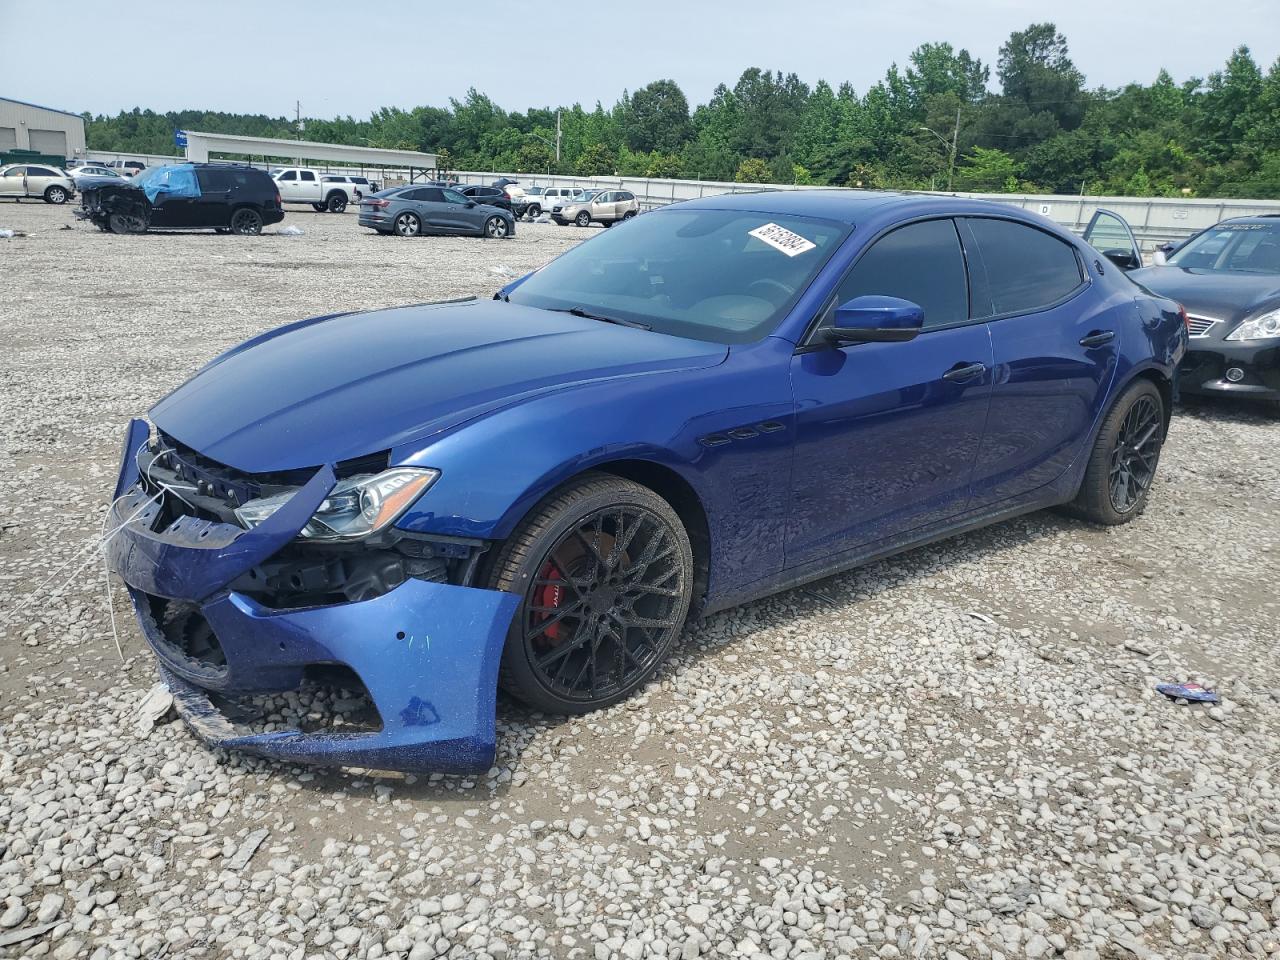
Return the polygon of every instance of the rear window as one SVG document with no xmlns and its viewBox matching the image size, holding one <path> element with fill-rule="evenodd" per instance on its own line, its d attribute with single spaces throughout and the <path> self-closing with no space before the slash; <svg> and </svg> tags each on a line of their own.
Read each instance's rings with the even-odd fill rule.
<svg viewBox="0 0 1280 960">
<path fill-rule="evenodd" d="M 972 309 L 975 319 L 1029 312 L 1047 308 L 1061 301 L 1082 285 L 1084 281 L 1079 261 L 1074 248 L 1059 238 L 1031 226 L 1006 220 L 967 218 L 965 223 L 976 241 L 983 270 L 974 271 Z"/>
</svg>

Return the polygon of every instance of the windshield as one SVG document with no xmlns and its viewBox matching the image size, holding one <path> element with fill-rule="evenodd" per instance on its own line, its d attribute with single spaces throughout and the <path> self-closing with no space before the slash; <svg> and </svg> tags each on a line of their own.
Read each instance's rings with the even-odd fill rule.
<svg viewBox="0 0 1280 960">
<path fill-rule="evenodd" d="M 510 294 L 509 301 L 549 310 L 579 310 L 597 317 L 643 324 L 658 332 L 719 343 L 741 343 L 756 340 L 771 332 L 848 233 L 847 225 L 819 219 L 742 211 L 671 208 L 647 214 L 597 236 L 570 250 L 532 275 Z"/>
<path fill-rule="evenodd" d="M 1208 271 L 1259 274 L 1280 274 L 1280 223 L 1247 223 L 1222 223 L 1197 236 L 1168 258 L 1168 263 L 1173 266 Z"/>
<path fill-rule="evenodd" d="M 544 188 L 536 186 L 529 188 L 528 195 L 535 196 L 539 196 L 543 194 Z"/>
</svg>

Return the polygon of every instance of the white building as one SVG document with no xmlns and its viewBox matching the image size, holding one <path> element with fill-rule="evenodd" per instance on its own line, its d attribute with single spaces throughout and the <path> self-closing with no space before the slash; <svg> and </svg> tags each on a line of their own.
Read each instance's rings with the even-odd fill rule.
<svg viewBox="0 0 1280 960">
<path fill-rule="evenodd" d="M 80 115 L 10 99 L 0 98 L 0 151 L 19 150 L 31 150 L 43 154 L 69 159 L 84 156 L 86 147 L 84 121 Z"/>
</svg>

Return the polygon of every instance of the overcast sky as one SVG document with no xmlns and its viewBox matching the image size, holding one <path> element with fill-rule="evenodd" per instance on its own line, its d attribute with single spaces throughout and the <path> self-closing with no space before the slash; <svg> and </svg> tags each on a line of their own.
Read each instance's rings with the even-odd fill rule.
<svg viewBox="0 0 1280 960">
<path fill-rule="evenodd" d="M 993 67 L 999 47 L 1012 31 L 1043 19 L 1057 22 L 1090 86 L 1150 82 L 1163 65 L 1178 81 L 1219 69 L 1234 47 L 1246 42 L 1265 69 L 1280 55 L 1280 0 L 1069 0 L 812 0 L 802 3 L 767 0 L 650 0 L 631 4 L 572 1 L 536 4 L 507 0 L 479 0 L 466 4 L 366 4 L 317 0 L 271 3 L 230 0 L 66 8 L 22 0 L 0 0 L 0 95 L 76 112 L 113 113 L 136 105 L 160 111 L 191 108 L 290 116 L 298 99 L 306 116 L 368 115 L 380 106 L 444 105 L 473 85 L 508 110 L 576 102 L 611 105 L 623 91 L 666 76 L 677 80 L 693 104 L 705 101 L 718 82 L 732 83 L 749 65 L 798 73 L 807 83 L 851 81 L 860 93 L 922 42 L 945 41 L 967 49 Z M 459 18 L 442 22 L 434 10 L 461 11 Z M 467 24 L 481 24 L 476 40 L 467 37 Z"/>
</svg>

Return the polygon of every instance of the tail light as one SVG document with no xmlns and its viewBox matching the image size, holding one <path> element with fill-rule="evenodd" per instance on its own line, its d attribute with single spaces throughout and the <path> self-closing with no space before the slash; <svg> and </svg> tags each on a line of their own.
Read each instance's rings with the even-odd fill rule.
<svg viewBox="0 0 1280 960">
<path fill-rule="evenodd" d="M 512 199 L 509 193 L 505 191 L 503 193 L 504 200 L 505 199 L 509 201 Z"/>
<path fill-rule="evenodd" d="M 390 205 L 390 200 L 384 199 L 375 199 L 362 200 L 362 205 L 367 205 L 379 209 L 384 209 Z"/>
<path fill-rule="evenodd" d="M 277 207 L 282 207 L 282 202 L 281 195 L 277 189 L 275 200 Z"/>
</svg>

